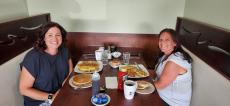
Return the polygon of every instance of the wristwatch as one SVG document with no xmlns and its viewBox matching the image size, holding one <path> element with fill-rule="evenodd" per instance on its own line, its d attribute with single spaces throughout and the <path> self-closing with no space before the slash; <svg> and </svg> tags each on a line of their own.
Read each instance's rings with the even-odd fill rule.
<svg viewBox="0 0 230 106">
<path fill-rule="evenodd" d="M 51 105 L 52 102 L 53 94 L 48 94 L 48 101 Z"/>
</svg>

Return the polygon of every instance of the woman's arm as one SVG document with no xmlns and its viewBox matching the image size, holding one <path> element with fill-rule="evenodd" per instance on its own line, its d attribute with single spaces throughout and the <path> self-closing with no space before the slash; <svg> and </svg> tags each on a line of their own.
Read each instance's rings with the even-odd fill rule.
<svg viewBox="0 0 230 106">
<path fill-rule="evenodd" d="M 69 64 L 69 74 L 68 75 L 63 82 L 62 85 L 62 87 L 70 75 L 73 70 L 73 64 L 71 58 L 70 58 L 68 62 Z M 55 99 L 58 94 L 60 90 L 60 88 L 53 96 L 52 101 Z"/>
<path fill-rule="evenodd" d="M 50 93 L 43 92 L 33 88 L 33 86 L 35 79 L 28 71 L 25 67 L 22 67 L 21 73 L 20 75 L 19 88 L 21 95 L 27 96 L 33 99 L 38 100 L 47 100 L 48 98 L 48 94 Z"/>
<path fill-rule="evenodd" d="M 63 82 L 62 85 L 64 85 L 64 84 L 70 75 L 73 70 L 73 65 L 71 57 L 69 60 L 69 74 L 68 75 Z"/>
<path fill-rule="evenodd" d="M 69 75 L 73 70 L 73 65 L 71 57 L 69 60 Z"/>
<path fill-rule="evenodd" d="M 163 89 L 172 83 L 180 73 L 182 73 L 186 72 L 186 69 L 185 69 L 177 64 L 171 61 L 168 61 L 166 64 L 160 77 L 158 81 L 157 79 L 156 83 L 155 81 L 154 84 L 157 89 Z"/>
</svg>

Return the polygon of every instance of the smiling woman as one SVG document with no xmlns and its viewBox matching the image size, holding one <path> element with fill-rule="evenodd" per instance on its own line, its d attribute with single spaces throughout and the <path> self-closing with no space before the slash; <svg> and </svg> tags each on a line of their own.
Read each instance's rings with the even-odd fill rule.
<svg viewBox="0 0 230 106">
<path fill-rule="evenodd" d="M 42 29 L 42 32 L 39 36 L 39 38 L 36 43 L 34 49 L 28 52 L 23 61 L 20 65 L 21 67 L 21 72 L 19 86 L 20 93 L 24 96 L 24 105 L 27 106 L 36 106 L 40 104 L 45 101 L 52 103 L 52 101 L 56 96 L 58 94 L 58 90 L 61 88 L 67 77 L 72 70 L 72 62 L 69 55 L 67 48 L 65 47 L 66 39 L 66 32 L 64 28 L 58 24 L 53 22 L 50 22 L 45 25 L 44 25 Z"/>
<path fill-rule="evenodd" d="M 159 37 L 159 47 L 161 52 L 159 56 L 157 65 L 156 66 L 156 72 L 158 80 L 154 83 L 155 86 L 161 98 L 165 103 L 167 105 L 173 106 L 177 105 L 182 106 L 189 106 L 190 104 L 191 97 L 192 93 L 192 83 L 191 64 L 192 58 L 182 49 L 176 33 L 177 32 L 172 29 L 165 29 L 160 32 Z"/>
</svg>

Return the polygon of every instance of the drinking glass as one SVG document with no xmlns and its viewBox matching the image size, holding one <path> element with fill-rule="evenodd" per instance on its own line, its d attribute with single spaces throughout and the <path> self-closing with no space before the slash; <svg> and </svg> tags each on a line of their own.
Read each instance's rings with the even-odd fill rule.
<svg viewBox="0 0 230 106">
<path fill-rule="evenodd" d="M 123 63 L 126 65 L 130 64 L 129 63 L 130 57 L 130 53 L 128 52 L 124 52 L 123 55 Z"/>
<path fill-rule="evenodd" d="M 95 57 L 97 61 L 98 61 L 102 60 L 102 56 L 103 52 L 102 50 L 96 50 L 95 53 Z"/>
<path fill-rule="evenodd" d="M 108 55 L 109 51 L 108 50 L 104 50 L 102 54 L 102 61 L 103 65 L 107 65 L 108 63 Z"/>
</svg>

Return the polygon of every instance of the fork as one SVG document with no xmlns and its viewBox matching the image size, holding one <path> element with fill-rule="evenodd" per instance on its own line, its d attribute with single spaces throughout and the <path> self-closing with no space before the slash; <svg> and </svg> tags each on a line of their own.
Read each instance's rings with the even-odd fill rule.
<svg viewBox="0 0 230 106">
<path fill-rule="evenodd" d="M 135 65 L 136 65 L 138 70 L 142 70 L 141 69 L 137 63 L 135 61 Z"/>
</svg>

